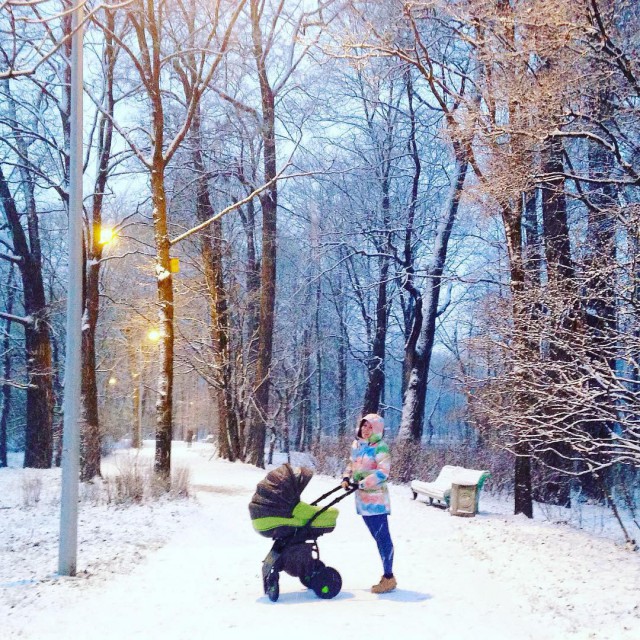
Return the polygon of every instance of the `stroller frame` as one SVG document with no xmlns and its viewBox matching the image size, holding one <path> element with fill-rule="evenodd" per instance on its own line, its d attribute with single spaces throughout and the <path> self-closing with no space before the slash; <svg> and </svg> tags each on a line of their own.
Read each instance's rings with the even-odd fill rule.
<svg viewBox="0 0 640 640">
<path fill-rule="evenodd" d="M 335 597 L 341 591 L 342 579 L 337 570 L 324 564 L 321 560 L 316 536 L 311 533 L 311 526 L 314 520 L 330 508 L 357 490 L 357 485 L 352 485 L 342 494 L 323 507 L 310 518 L 304 526 L 295 530 L 292 534 L 275 539 L 271 549 L 263 561 L 262 572 L 264 592 L 273 603 L 279 599 L 279 573 L 283 571 L 299 578 L 303 586 L 312 589 L 319 598 L 328 599 Z M 311 503 L 314 507 L 342 488 L 340 484 Z"/>
</svg>

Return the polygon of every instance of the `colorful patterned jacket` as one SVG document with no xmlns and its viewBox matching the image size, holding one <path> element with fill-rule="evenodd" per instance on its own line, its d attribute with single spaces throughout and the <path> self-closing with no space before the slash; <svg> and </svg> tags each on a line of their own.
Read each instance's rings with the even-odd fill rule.
<svg viewBox="0 0 640 640">
<path fill-rule="evenodd" d="M 361 420 L 367 420 L 372 426 L 372 433 L 368 440 L 360 438 L 360 426 L 358 426 L 357 436 L 351 445 L 350 460 L 344 475 L 359 485 L 359 489 L 355 492 L 357 513 L 364 516 L 390 513 L 390 502 L 387 482 L 390 471 L 390 455 L 388 446 L 382 439 L 384 428 L 384 419 L 376 414 L 368 414 Z"/>
</svg>

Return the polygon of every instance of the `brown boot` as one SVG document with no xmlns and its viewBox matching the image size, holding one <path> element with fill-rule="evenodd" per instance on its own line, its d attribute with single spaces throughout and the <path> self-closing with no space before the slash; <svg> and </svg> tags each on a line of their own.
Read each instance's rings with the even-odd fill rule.
<svg viewBox="0 0 640 640">
<path fill-rule="evenodd" d="M 394 576 L 387 578 L 383 576 L 380 581 L 377 585 L 372 586 L 371 591 L 372 593 L 379 594 L 387 593 L 393 591 L 397 586 L 397 582 Z"/>
</svg>

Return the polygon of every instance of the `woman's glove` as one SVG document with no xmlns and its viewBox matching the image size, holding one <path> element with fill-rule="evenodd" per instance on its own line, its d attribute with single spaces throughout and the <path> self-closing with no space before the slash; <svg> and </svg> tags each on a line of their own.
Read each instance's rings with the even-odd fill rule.
<svg viewBox="0 0 640 640">
<path fill-rule="evenodd" d="M 344 490 L 347 490 L 351 488 L 351 481 L 349 477 L 345 476 L 342 481 L 341 485 Z"/>
</svg>

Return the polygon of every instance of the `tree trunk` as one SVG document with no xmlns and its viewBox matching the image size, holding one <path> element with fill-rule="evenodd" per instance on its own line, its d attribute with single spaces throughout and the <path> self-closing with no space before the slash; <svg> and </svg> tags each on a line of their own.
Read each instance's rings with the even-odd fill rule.
<svg viewBox="0 0 640 640">
<path fill-rule="evenodd" d="M 304 332 L 302 350 L 302 380 L 300 398 L 300 415 L 299 438 L 297 445 L 298 451 L 309 451 L 312 440 L 311 391 L 311 330 L 307 328 Z"/>
<path fill-rule="evenodd" d="M 615 373 L 616 367 L 615 338 L 617 323 L 615 277 L 612 266 L 618 264 L 616 252 L 616 221 L 612 211 L 618 207 L 618 195 L 616 186 L 608 182 L 612 177 L 614 162 L 611 153 L 599 144 L 590 143 L 588 156 L 590 177 L 600 182 L 591 184 L 587 195 L 589 203 L 586 244 L 587 248 L 586 267 L 588 278 L 586 283 L 585 318 L 590 340 L 589 358 L 597 368 L 608 368 Z M 611 472 L 606 468 L 597 473 L 587 473 L 580 476 L 580 484 L 584 494 L 604 502 Z M 616 425 L 595 415 L 584 427 L 595 441 L 610 439 Z M 594 110 L 595 118 L 609 127 L 613 95 L 603 88 L 598 94 Z M 593 394 L 606 394 L 607 388 L 594 379 L 588 382 Z M 605 457 L 596 453 L 589 456 L 601 464 L 607 463 Z M 580 464 L 580 471 L 585 471 L 587 466 Z"/>
<path fill-rule="evenodd" d="M 414 275 L 413 234 L 422 169 L 417 143 L 416 124 L 416 116 L 413 101 L 414 96 L 411 69 L 407 68 L 405 76 L 406 80 L 407 100 L 410 117 L 410 129 L 409 146 L 411 158 L 414 168 L 412 179 L 411 199 L 409 203 L 404 245 L 404 276 L 403 289 L 409 293 L 407 300 L 403 305 L 404 334 L 405 342 L 405 354 L 403 364 L 401 397 L 404 398 L 412 367 L 411 358 L 406 357 L 407 352 L 414 352 L 417 335 L 411 336 L 415 332 L 419 332 L 422 320 L 422 316 L 417 324 L 415 320 L 416 306 L 418 299 L 421 307 L 422 302 L 414 283 Z"/>
<path fill-rule="evenodd" d="M 529 311 L 522 304 L 525 280 L 522 239 L 522 213 L 520 208 L 516 211 L 506 206 L 502 209 L 502 215 L 506 238 L 510 272 L 510 287 L 513 300 L 512 315 L 517 334 L 526 335 L 526 325 Z M 530 445 L 525 441 L 516 443 L 515 447 L 514 482 L 514 513 L 517 515 L 521 513 L 530 518 L 533 518 L 533 503 L 532 498 Z M 515 359 L 524 355 L 530 347 L 521 339 L 516 339 L 512 347 L 516 352 Z M 521 400 L 522 404 L 527 402 L 526 396 Z"/>
<path fill-rule="evenodd" d="M 542 171 L 548 178 L 541 184 L 541 195 L 544 235 L 545 257 L 549 283 L 556 288 L 556 294 L 571 300 L 571 293 L 574 289 L 574 268 L 570 250 L 569 231 L 565 190 L 563 151 L 562 139 L 551 136 L 542 149 Z M 535 498 L 542 502 L 566 506 L 570 506 L 570 487 L 569 476 L 550 469 L 566 470 L 567 474 L 572 470 L 572 465 L 568 461 L 571 456 L 568 445 L 561 441 L 547 443 L 550 449 L 536 455 L 544 467 L 540 471 L 542 479 L 535 491 Z M 552 339 L 549 354 L 550 359 L 557 361 L 565 361 L 569 357 L 565 350 L 558 348 L 556 341 Z"/>
<path fill-rule="evenodd" d="M 452 189 L 447 209 L 440 222 L 434 245 L 434 256 L 427 275 L 424 296 L 418 296 L 413 292 L 415 302 L 414 323 L 410 337 L 405 346 L 405 370 L 409 373 L 403 401 L 401 422 L 398 437 L 402 441 L 411 441 L 418 444 L 422 436 L 428 379 L 428 373 L 435 337 L 435 330 L 442 276 L 445 266 L 449 239 L 457 214 L 468 165 L 462 151 L 458 151 Z"/>
<path fill-rule="evenodd" d="M 98 414 L 98 398 L 96 372 L 95 338 L 99 308 L 99 262 L 92 262 L 87 266 L 85 278 L 85 305 L 82 330 L 82 348 L 81 413 L 81 440 L 80 477 L 82 481 L 87 481 L 96 476 L 100 476 L 101 448 L 101 438 Z"/>
<path fill-rule="evenodd" d="M 321 344 L 320 321 L 321 291 L 321 279 L 318 278 L 316 293 L 315 326 L 315 333 L 316 343 L 315 347 L 316 365 L 316 414 L 315 437 L 315 443 L 317 446 L 320 442 L 322 434 L 322 386 L 323 382 L 322 375 L 322 359 Z"/>
<path fill-rule="evenodd" d="M 1 350 L 3 355 L 3 370 L 4 383 L 2 386 L 2 410 L 0 414 L 0 467 L 8 467 L 7 450 L 7 428 L 9 413 L 11 405 L 11 386 L 8 381 L 11 379 L 12 359 L 10 346 L 11 320 L 7 318 L 5 328 L 5 333 L 3 337 Z M 15 293 L 14 274 L 12 265 L 9 273 L 8 282 L 8 291 L 6 303 L 6 311 L 10 316 L 13 312 Z"/>
<path fill-rule="evenodd" d="M 111 33 L 114 29 L 115 19 L 113 11 L 107 11 L 103 65 L 105 73 L 104 84 L 104 113 L 99 116 L 97 159 L 97 170 L 92 203 L 92 228 L 90 233 L 85 234 L 86 244 L 84 276 L 84 312 L 82 332 L 81 433 L 81 442 L 80 477 L 84 482 L 100 474 L 101 448 L 101 435 L 99 423 L 95 343 L 99 312 L 100 300 L 99 296 L 100 266 L 103 246 L 100 239 L 102 224 L 102 208 L 108 180 L 114 127 L 112 118 L 115 110 L 114 85 L 114 71 L 116 56 Z"/>
<path fill-rule="evenodd" d="M 25 306 L 32 309 L 28 314 L 35 319 L 33 324 L 25 328 L 27 360 L 27 372 L 30 386 L 27 392 L 27 422 L 24 467 L 49 468 L 52 462 L 52 439 L 53 393 L 51 366 L 52 360 L 49 334 L 48 311 L 44 297 L 40 265 L 33 264 L 31 269 L 25 270 L 26 279 L 34 285 L 32 293 L 35 294 Z"/>
<path fill-rule="evenodd" d="M 173 406 L 173 367 L 174 345 L 174 315 L 173 282 L 170 267 L 169 240 L 167 222 L 167 208 L 164 179 L 164 163 L 156 159 L 151 175 L 151 183 L 156 251 L 156 262 L 159 326 L 161 336 L 158 344 L 160 368 L 157 387 L 156 414 L 156 431 L 155 472 L 165 480 L 169 479 L 171 467 L 172 416 Z"/>
<path fill-rule="evenodd" d="M 242 441 L 234 408 L 234 390 L 232 384 L 231 367 L 229 351 L 229 320 L 227 292 L 225 287 L 222 254 L 223 227 L 221 221 L 216 221 L 204 229 L 201 238 L 201 253 L 205 277 L 209 293 L 210 331 L 213 350 L 213 363 L 217 378 L 213 394 L 218 416 L 218 453 L 223 458 L 234 462 L 242 454 Z M 202 152 L 201 117 L 199 108 L 195 111 L 192 127 L 194 146 L 192 153 L 194 167 L 198 176 L 197 189 L 196 211 L 199 222 L 203 222 L 214 216 L 214 210 L 210 197 L 206 169 Z"/>
<path fill-rule="evenodd" d="M 388 290 L 389 258 L 384 255 L 379 258 L 380 262 L 378 289 L 376 304 L 375 332 L 370 355 L 367 363 L 368 375 L 368 382 L 364 397 L 362 414 L 379 413 L 381 400 L 384 394 L 385 379 L 386 340 L 388 325 Z M 382 189 L 382 203 L 383 227 L 386 232 L 386 244 L 377 248 L 382 251 L 389 251 L 390 198 L 389 194 L 390 186 L 390 172 L 391 164 L 389 160 L 384 159 L 381 179 Z"/>
<path fill-rule="evenodd" d="M 241 207 L 239 211 L 246 238 L 246 278 L 245 282 L 247 301 L 246 322 L 245 326 L 246 336 L 246 351 L 245 378 L 253 383 L 256 379 L 256 365 L 258 356 L 260 280 L 260 263 L 256 255 L 255 238 L 255 200 L 247 202 L 246 208 Z M 251 406 L 240 415 L 236 411 L 235 418 L 245 458 L 249 455 L 245 450 L 245 436 L 248 432 L 247 424 L 252 421 L 253 410 Z M 250 190 L 254 191 L 254 185 L 251 185 Z"/>
<path fill-rule="evenodd" d="M 516 455 L 515 461 L 514 480 L 514 511 L 515 515 L 522 514 L 529 518 L 533 518 L 532 486 L 531 481 L 531 459 L 527 452 L 527 447 L 523 445 L 518 448 L 521 449 L 520 455 Z"/>
<path fill-rule="evenodd" d="M 570 247 L 564 179 L 563 147 L 561 139 L 556 137 L 550 137 L 542 150 L 542 172 L 548 177 L 541 185 L 541 193 L 545 251 L 548 275 L 550 280 L 567 283 L 573 278 L 574 272 L 570 251 Z"/>
<path fill-rule="evenodd" d="M 220 456 L 231 461 L 238 459 L 242 452 L 242 439 L 238 427 L 237 417 L 234 407 L 234 396 L 229 349 L 229 320 L 227 296 L 224 280 L 222 258 L 222 226 L 220 221 L 214 223 L 203 232 L 201 248 L 205 274 L 210 295 L 210 310 L 211 334 L 214 357 L 214 366 L 217 372 L 217 383 L 214 390 L 214 394 L 219 422 L 218 427 L 218 443 Z M 200 193 L 198 200 L 208 206 L 203 206 L 202 211 L 208 210 L 212 212 L 207 189 L 206 196 Z"/>
<path fill-rule="evenodd" d="M 256 413 L 249 433 L 248 442 L 247 461 L 259 467 L 264 467 L 264 453 L 269 413 L 270 380 L 273 340 L 276 287 L 277 190 L 277 185 L 273 181 L 270 186 L 261 193 L 260 198 L 262 213 L 262 244 L 261 261 L 260 320 L 258 332 L 258 347 L 255 388 L 255 401 Z M 265 183 L 274 180 L 277 174 L 276 153 L 274 94 L 266 71 L 266 53 L 263 49 L 260 21 L 260 3 L 256 0 L 250 2 L 254 59 L 257 67 L 262 105 L 263 177 Z"/>
<path fill-rule="evenodd" d="M 56 331 L 52 331 L 50 334 L 52 354 L 52 365 L 53 375 L 52 384 L 54 401 L 52 431 L 53 465 L 58 468 L 61 466 L 62 452 L 62 440 L 63 424 L 62 405 L 64 388 L 62 378 L 62 367 L 60 353 L 59 337 Z M 50 279 L 49 286 L 49 300 L 55 299 L 56 294 L 53 287 L 53 283 Z"/>
<path fill-rule="evenodd" d="M 285 391 L 284 405 L 285 409 L 282 413 L 281 425 L 280 429 L 283 451 L 287 457 L 287 462 L 290 462 L 290 432 L 289 425 L 291 414 L 289 393 Z"/>
<path fill-rule="evenodd" d="M 140 338 L 133 329 L 125 329 L 130 376 L 132 387 L 132 421 L 133 425 L 131 443 L 132 448 L 141 449 L 142 445 L 142 347 L 139 343 Z"/>
<path fill-rule="evenodd" d="M 28 362 L 27 373 L 30 387 L 27 391 L 27 420 L 24 467 L 49 468 L 52 462 L 52 438 L 53 394 L 51 370 L 51 349 L 48 324 L 48 312 L 44 298 L 44 292 L 41 288 L 41 272 L 39 266 L 31 271 L 31 276 L 27 275 L 27 279 L 34 281 L 36 292 L 35 300 L 30 300 L 28 307 L 39 310 L 28 314 L 35 319 L 33 325 L 25 327 L 26 349 Z"/>
<path fill-rule="evenodd" d="M 374 339 L 370 356 L 367 363 L 368 373 L 368 382 L 363 401 L 363 415 L 380 412 L 380 402 L 385 383 L 385 364 L 388 309 L 387 296 L 387 283 L 389 268 L 389 260 L 383 256 L 379 274 L 378 293 L 376 303 L 376 323 Z"/>
<path fill-rule="evenodd" d="M 343 318 L 340 318 L 340 331 L 338 349 L 338 425 L 337 434 L 339 439 L 345 438 L 347 431 L 347 371 L 347 350 L 348 338 L 346 325 Z"/>
<path fill-rule="evenodd" d="M 252 200 L 247 203 L 246 210 L 242 209 L 242 220 L 246 238 L 246 256 L 247 260 L 246 285 L 248 303 L 247 308 L 247 335 L 249 372 L 255 374 L 255 365 L 257 361 L 258 347 L 260 281 L 261 265 L 256 255 L 255 240 L 255 204 Z"/>
<path fill-rule="evenodd" d="M 536 189 L 532 189 L 523 195 L 524 219 L 525 241 L 525 257 L 524 261 L 526 284 L 539 290 L 541 283 L 541 262 L 542 258 L 541 243 L 537 212 Z"/>
<path fill-rule="evenodd" d="M 20 221 L 20 216 L 4 175 L 0 166 L 0 195 L 13 243 L 13 248 L 20 261 L 18 265 L 22 281 L 24 313 L 31 320 L 24 325 L 28 388 L 27 395 L 25 450 L 24 467 L 50 468 L 52 460 L 52 434 L 53 400 L 51 346 L 49 336 L 49 321 L 43 281 L 38 221 L 33 194 L 33 183 L 29 175 L 27 184 L 23 183 L 27 197 L 27 217 L 28 239 Z"/>
</svg>

